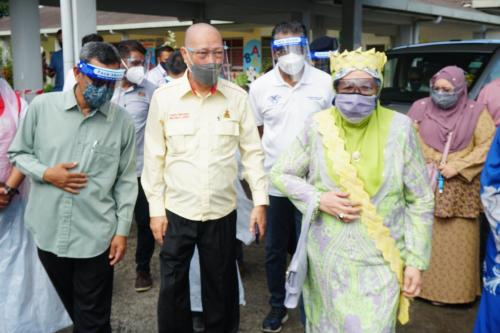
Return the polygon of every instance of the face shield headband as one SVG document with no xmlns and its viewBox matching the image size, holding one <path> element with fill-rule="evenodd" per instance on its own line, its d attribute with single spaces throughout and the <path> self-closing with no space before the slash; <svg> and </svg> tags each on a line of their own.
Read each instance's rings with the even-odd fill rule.
<svg viewBox="0 0 500 333">
<path fill-rule="evenodd" d="M 82 59 L 77 66 L 80 72 L 92 79 L 107 81 L 111 81 L 112 82 L 121 80 L 124 76 L 125 70 L 123 69 L 111 69 L 95 66 L 85 62 Z"/>
<path fill-rule="evenodd" d="M 329 60 L 330 58 L 330 53 L 336 51 L 317 51 L 315 52 L 311 52 L 311 59 L 315 61 L 320 60 Z"/>
<path fill-rule="evenodd" d="M 271 47 L 274 52 L 281 53 L 288 53 L 293 50 L 301 51 L 295 53 L 304 54 L 308 54 L 304 51 L 308 51 L 308 39 L 305 37 L 290 37 L 286 38 L 274 40 L 272 40 Z"/>
</svg>

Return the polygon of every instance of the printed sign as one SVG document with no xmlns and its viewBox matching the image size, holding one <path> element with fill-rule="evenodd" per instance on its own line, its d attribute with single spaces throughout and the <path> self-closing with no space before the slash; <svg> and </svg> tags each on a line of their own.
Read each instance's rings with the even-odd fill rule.
<svg viewBox="0 0 500 333">
<path fill-rule="evenodd" d="M 243 62 L 244 72 L 249 71 L 252 67 L 255 72 L 260 73 L 262 69 L 262 48 L 261 41 L 257 40 L 251 40 L 246 43 L 244 47 Z"/>
</svg>

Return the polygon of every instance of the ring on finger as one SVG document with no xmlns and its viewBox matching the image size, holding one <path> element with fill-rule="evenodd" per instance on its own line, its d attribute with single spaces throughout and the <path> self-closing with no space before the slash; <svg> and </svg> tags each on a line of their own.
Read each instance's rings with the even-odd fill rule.
<svg viewBox="0 0 500 333">
<path fill-rule="evenodd" d="M 343 213 L 339 213 L 338 215 L 338 219 L 343 220 L 345 216 Z"/>
</svg>

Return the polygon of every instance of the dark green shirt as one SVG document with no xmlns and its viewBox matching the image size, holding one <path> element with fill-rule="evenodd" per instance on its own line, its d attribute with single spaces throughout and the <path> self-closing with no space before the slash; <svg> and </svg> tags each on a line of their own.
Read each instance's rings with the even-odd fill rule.
<svg viewBox="0 0 500 333">
<path fill-rule="evenodd" d="M 85 117 L 79 108 L 73 90 L 44 94 L 35 98 L 29 106 L 27 114 L 8 151 L 9 158 L 15 166 L 31 179 L 31 187 L 25 215 L 25 224 L 33 235 L 38 247 L 62 257 L 87 258 L 96 256 L 107 250 L 113 237 L 117 235 L 128 236 L 138 189 L 135 171 L 135 129 L 131 119 L 124 109 L 112 103 L 108 103 Z M 78 166 L 69 172 L 85 172 L 88 177 L 87 186 L 77 195 L 71 194 L 43 181 L 43 175 L 46 169 L 60 163 L 70 163 L 78 161 Z"/>
</svg>

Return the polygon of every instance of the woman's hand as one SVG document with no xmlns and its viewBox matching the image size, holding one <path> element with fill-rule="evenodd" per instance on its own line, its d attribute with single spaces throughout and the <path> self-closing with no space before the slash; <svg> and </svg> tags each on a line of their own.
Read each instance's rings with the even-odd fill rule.
<svg viewBox="0 0 500 333">
<path fill-rule="evenodd" d="M 350 193 L 336 192 L 326 192 L 321 195 L 320 202 L 320 210 L 335 217 L 344 222 L 351 222 L 355 220 L 360 218 L 361 210 L 361 204 L 352 202 L 348 198 Z"/>
<path fill-rule="evenodd" d="M 421 290 L 422 280 L 422 274 L 420 270 L 411 266 L 407 266 L 404 271 L 404 279 L 403 292 L 404 296 L 412 298 L 416 297 L 420 294 Z"/>
<path fill-rule="evenodd" d="M 440 165 L 439 168 L 440 173 L 442 174 L 444 178 L 449 179 L 454 177 L 458 175 L 458 171 L 453 167 L 448 164 L 443 164 L 445 165 Z"/>
<path fill-rule="evenodd" d="M 3 209 L 9 206 L 12 197 L 8 195 L 6 190 L 4 186 L 0 186 L 0 209 Z"/>
</svg>

